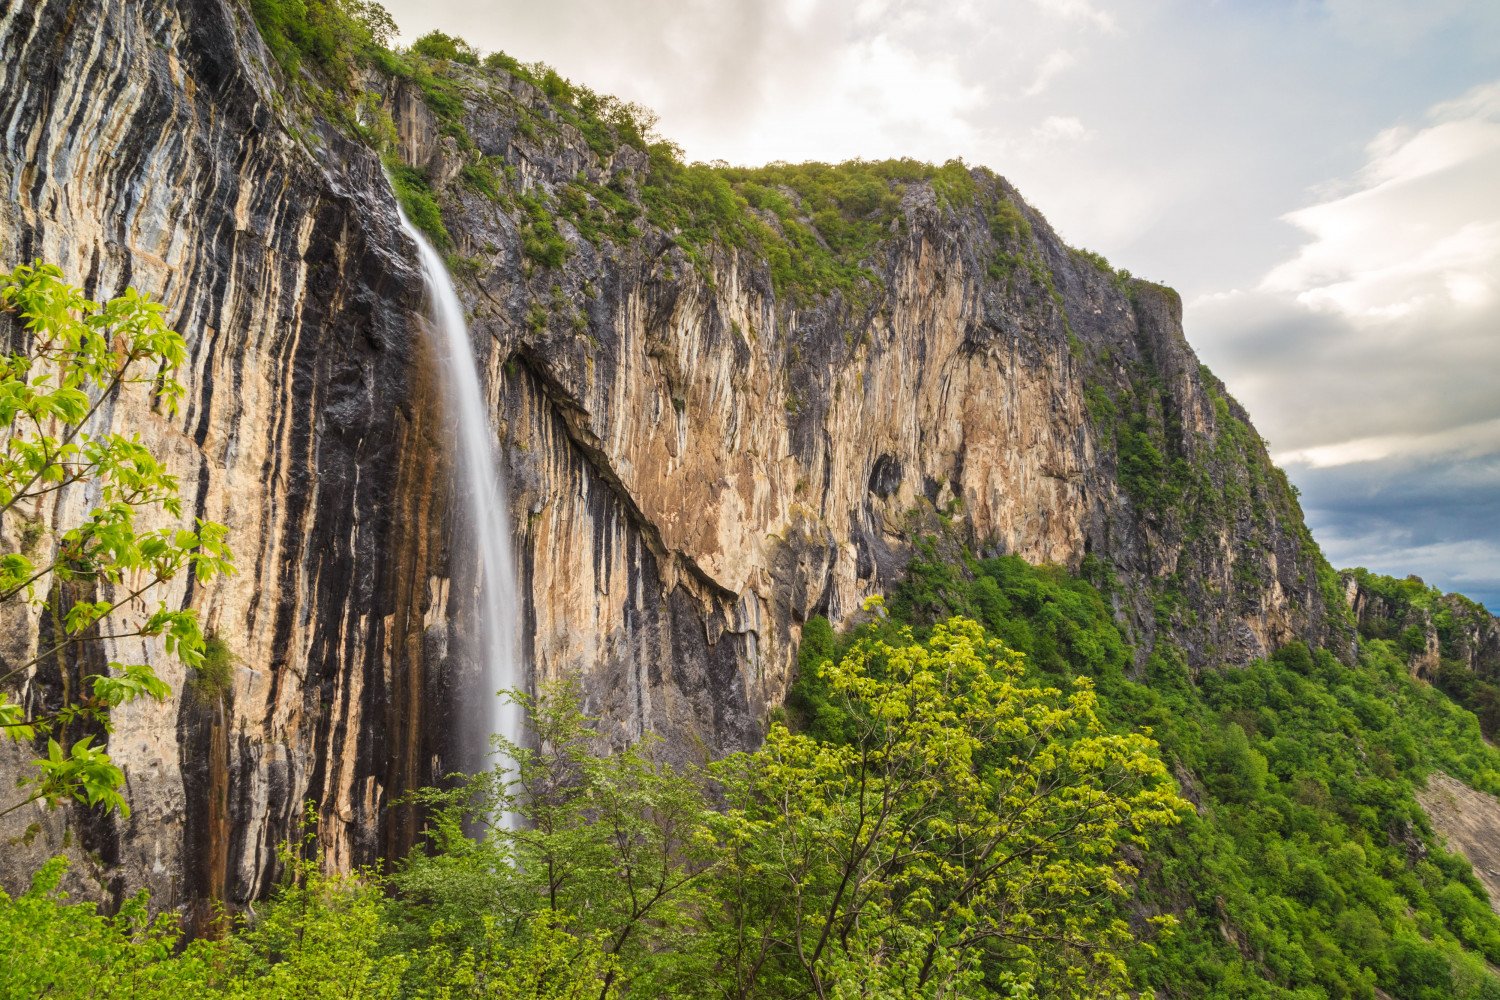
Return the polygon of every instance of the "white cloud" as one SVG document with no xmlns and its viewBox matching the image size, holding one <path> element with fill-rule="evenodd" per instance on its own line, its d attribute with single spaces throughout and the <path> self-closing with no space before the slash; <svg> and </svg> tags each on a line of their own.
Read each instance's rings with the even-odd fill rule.
<svg viewBox="0 0 1500 1000">
<path fill-rule="evenodd" d="M 961 154 L 977 142 L 971 115 L 985 100 L 984 88 L 965 79 L 953 63 L 919 54 L 885 33 L 844 45 L 805 76 L 767 82 L 767 100 L 738 121 L 707 123 L 718 133 L 712 144 L 716 157 L 750 165 L 768 160 L 841 159 L 910 156 L 942 161 Z"/>
<path fill-rule="evenodd" d="M 1294 257 L 1272 270 L 1261 283 L 1263 291 L 1291 295 L 1308 308 L 1377 323 L 1404 321 L 1444 322 L 1455 312 L 1487 309 L 1496 302 L 1500 275 L 1500 84 L 1489 84 L 1431 109 L 1426 127 L 1387 129 L 1368 145 L 1368 162 L 1358 174 L 1351 193 L 1289 214 L 1285 218 L 1312 238 Z"/>
<path fill-rule="evenodd" d="M 1049 116 L 1030 133 L 1032 138 L 1038 142 L 1047 143 L 1062 141 L 1078 141 L 1088 138 L 1091 133 L 1078 118 L 1070 116 Z"/>
<path fill-rule="evenodd" d="M 1431 110 L 1430 117 L 1437 121 L 1462 121 L 1474 119 L 1485 119 L 1493 121 L 1500 116 L 1500 80 L 1475 87 L 1457 99 L 1437 104 Z"/>
<path fill-rule="evenodd" d="M 1424 456 L 1444 456 L 1451 466 L 1500 457 L 1500 335 L 1500 84 L 1487 84 L 1431 107 L 1416 126 L 1385 127 L 1367 144 L 1365 161 L 1331 186 L 1340 193 L 1284 216 L 1305 238 L 1252 289 L 1197 295 L 1188 302 L 1189 329 L 1206 356 L 1247 406 L 1281 462 L 1300 471 L 1414 462 Z"/>
<path fill-rule="evenodd" d="M 818 5 L 818 0 L 785 0 L 785 5 L 789 26 L 794 30 L 805 30 L 811 23 Z"/>
<path fill-rule="evenodd" d="M 1278 453 L 1272 456 L 1278 465 L 1330 468 L 1357 463 L 1380 461 L 1393 458 L 1411 458 L 1442 455 L 1452 458 L 1474 458 L 1494 454 L 1500 444 L 1500 417 L 1430 433 L 1407 433 L 1362 437 L 1340 442 Z"/>
<path fill-rule="evenodd" d="M 1036 97 L 1048 88 L 1054 79 L 1077 63 L 1077 57 L 1067 50 L 1058 49 L 1049 53 L 1038 68 L 1034 79 L 1023 91 L 1024 97 Z"/>
<path fill-rule="evenodd" d="M 1233 288 L 1227 290 L 1203 293 L 1188 302 L 1187 308 L 1191 309 L 1203 307 L 1209 307 L 1232 303 L 1242 298 L 1247 294 L 1243 289 Z"/>
<path fill-rule="evenodd" d="M 1032 0 L 1038 7 L 1050 14 L 1065 20 L 1083 23 L 1102 31 L 1110 33 L 1118 31 L 1118 24 L 1109 12 L 1102 10 L 1085 0 Z"/>
<path fill-rule="evenodd" d="M 1336 30 L 1345 37 L 1364 44 L 1386 46 L 1399 50 L 1409 50 L 1446 31 L 1453 32 L 1455 23 L 1463 26 L 1457 33 L 1459 38 L 1480 46 L 1488 46 L 1491 53 L 1500 21 L 1496 16 L 1497 7 L 1485 0 L 1348 0 L 1325 0 L 1321 6 L 1331 18 Z"/>
<path fill-rule="evenodd" d="M 1308 517 L 1331 562 L 1402 575 L 1413 573 L 1500 606 L 1500 547 L 1495 528 L 1500 486 L 1500 283 L 1500 85 L 1490 84 L 1431 107 L 1419 125 L 1383 129 L 1367 146 L 1364 164 L 1325 188 L 1338 193 L 1284 216 L 1306 238 L 1254 288 L 1195 296 L 1188 306 L 1190 331 L 1277 449 L 1273 456 L 1302 488 Z"/>
</svg>

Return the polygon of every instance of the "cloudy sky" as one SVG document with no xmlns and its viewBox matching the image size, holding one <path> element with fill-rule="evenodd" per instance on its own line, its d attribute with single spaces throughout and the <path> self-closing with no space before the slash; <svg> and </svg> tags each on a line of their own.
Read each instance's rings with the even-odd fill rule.
<svg viewBox="0 0 1500 1000">
<path fill-rule="evenodd" d="M 460 34 L 482 49 L 550 63 L 571 78 L 655 108 L 663 131 L 695 159 L 740 163 L 910 156 L 939 162 L 957 156 L 1008 176 L 1069 241 L 1184 293 L 1189 340 L 1244 404 L 1302 494 L 1313 529 L 1334 564 L 1419 576 L 1500 607 L 1500 1 L 1477 0 L 549 0 L 384 0 L 408 39 L 435 27 Z"/>
</svg>

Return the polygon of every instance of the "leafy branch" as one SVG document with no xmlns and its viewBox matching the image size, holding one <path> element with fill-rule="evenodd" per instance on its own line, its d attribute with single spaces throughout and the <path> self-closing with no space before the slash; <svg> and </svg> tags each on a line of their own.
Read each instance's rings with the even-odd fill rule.
<svg viewBox="0 0 1500 1000">
<path fill-rule="evenodd" d="M 132 288 L 102 304 L 88 299 L 54 266 L 39 261 L 0 275 L 0 310 L 17 321 L 16 351 L 0 356 L 0 527 L 23 544 L 0 554 L 0 607 L 23 604 L 49 616 L 56 625 L 55 642 L 19 664 L 0 663 L 0 686 L 30 683 L 36 668 L 50 661 L 65 666 L 70 649 L 82 643 L 133 637 L 160 638 L 166 652 L 192 670 L 203 663 L 205 642 L 194 610 L 160 604 L 147 612 L 142 597 L 188 571 L 201 583 L 234 570 L 225 526 L 198 519 L 191 526 L 139 527 L 138 514 L 182 521 L 179 483 L 137 435 L 95 431 L 94 424 L 132 387 L 144 388 L 152 404 L 173 415 L 185 391 L 175 374 L 188 358 L 184 340 L 166 325 L 160 305 Z M 0 816 L 39 800 L 52 808 L 68 799 L 128 815 L 123 774 L 96 739 L 111 732 L 111 710 L 142 698 L 163 701 L 171 692 L 150 664 L 109 662 L 103 671 L 82 676 L 79 691 L 50 706 L 43 697 L 13 700 L 11 691 L 0 690 L 0 737 L 19 742 L 46 738 L 46 756 L 34 761 L 37 771 L 20 782 L 30 793 Z M 86 490 L 92 507 L 75 525 L 53 523 L 72 490 Z M 67 731 L 78 724 L 97 729 L 67 743 Z"/>
</svg>

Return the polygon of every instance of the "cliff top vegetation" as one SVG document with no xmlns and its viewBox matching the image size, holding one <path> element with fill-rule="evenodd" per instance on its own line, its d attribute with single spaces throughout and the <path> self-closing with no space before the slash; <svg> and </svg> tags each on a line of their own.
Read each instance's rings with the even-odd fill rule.
<svg viewBox="0 0 1500 1000">
<path fill-rule="evenodd" d="M 747 167 L 687 162 L 680 148 L 656 133 L 656 116 L 648 109 L 571 82 L 545 63 L 525 63 L 501 51 L 483 55 L 460 37 L 435 30 L 402 51 L 388 48 L 394 29 L 384 9 L 369 0 L 253 0 L 252 8 L 268 47 L 284 70 L 329 118 L 387 154 L 387 167 L 408 215 L 441 246 L 449 244 L 438 199 L 422 171 L 399 163 L 390 154 L 395 130 L 379 100 L 359 90 L 356 70 L 364 68 L 416 87 L 441 127 L 471 161 L 462 174 L 471 187 L 520 210 L 527 222 L 529 259 L 541 266 L 558 267 L 568 256 L 567 243 L 556 235 L 556 219 L 566 218 L 589 240 L 629 241 L 640 236 L 642 219 L 668 236 L 707 277 L 712 253 L 737 250 L 765 259 L 777 295 L 798 307 L 835 292 L 856 307 L 868 305 L 882 286 L 880 249 L 908 232 L 907 190 L 917 184 L 933 192 L 937 207 L 950 212 L 977 212 L 988 220 L 996 244 L 992 260 L 979 262 L 994 278 L 1026 274 L 1056 300 L 1050 273 L 1031 246 L 1031 224 L 1017 194 L 991 172 L 956 160 L 937 166 L 908 159 Z M 639 176 L 624 176 L 605 166 L 602 184 L 581 179 L 562 191 L 520 187 L 503 165 L 479 154 L 465 124 L 466 100 L 513 100 L 521 133 L 540 141 L 563 125 L 573 127 L 602 165 L 625 146 L 646 154 Z M 535 89 L 546 113 L 502 93 L 483 83 L 499 78 L 517 79 Z M 1122 284 L 1131 278 L 1096 254 L 1080 251 L 1080 259 Z"/>
</svg>

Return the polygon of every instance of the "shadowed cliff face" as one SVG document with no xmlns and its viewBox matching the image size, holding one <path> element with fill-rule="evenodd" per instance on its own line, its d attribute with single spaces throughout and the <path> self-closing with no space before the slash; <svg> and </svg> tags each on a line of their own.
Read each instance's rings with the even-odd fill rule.
<svg viewBox="0 0 1500 1000">
<path fill-rule="evenodd" d="M 610 184 L 636 203 L 651 162 L 629 146 L 600 156 L 531 84 L 502 72 L 456 70 L 464 144 L 446 135 L 411 84 L 373 79 L 395 114 L 401 158 L 430 176 L 443 211 L 508 464 L 534 679 L 581 674 L 589 702 L 626 739 L 657 730 L 686 758 L 752 745 L 789 685 L 801 623 L 816 613 L 842 622 L 901 577 L 915 534 L 1084 570 L 1105 586 L 1145 657 L 1159 637 L 1170 638 L 1194 664 L 1248 660 L 1293 637 L 1348 645 L 1339 590 L 1303 526 L 1295 497 L 1239 409 L 1186 346 L 1175 293 L 1118 276 L 1072 250 L 998 177 L 975 171 L 973 198 L 952 202 L 923 180 L 906 185 L 890 233 L 867 262 L 879 285 L 863 297 L 778 295 L 767 263 L 750 250 L 710 249 L 697 264 L 661 229 L 592 244 L 567 217 L 556 221 L 569 253 L 558 267 L 527 260 L 524 194 L 555 204 L 570 183 Z M 0 260 L 53 259 L 98 297 L 132 284 L 159 296 L 192 347 L 188 405 L 171 421 L 128 399 L 111 417 L 170 458 L 197 515 L 227 523 L 241 573 L 205 592 L 180 588 L 167 599 L 192 604 L 237 659 L 230 692 L 122 710 L 109 748 L 128 773 L 135 814 L 96 835 L 114 888 L 147 884 L 168 904 L 217 894 L 241 903 L 266 889 L 276 843 L 291 834 L 303 799 L 314 799 L 329 863 L 341 867 L 405 849 L 419 828 L 414 812 L 386 808 L 396 793 L 475 760 L 477 738 L 455 721 L 486 694 L 461 650 L 475 613 L 472 581 L 448 578 L 448 434 L 417 333 L 420 285 L 375 156 L 305 111 L 271 73 L 244 13 L 232 0 L 44 1 L 0 13 Z M 0 873 L 10 883 L 62 843 L 62 819 L 37 813 L 4 820 L 3 837 L 41 824 L 30 851 L 8 851 Z M 5 657 L 36 647 L 36 622 L 14 621 Z M 463 179 L 481 161 L 505 181 L 488 194 Z M 991 214 L 1005 203 L 1026 223 L 998 234 Z M 55 514 L 64 520 L 84 503 L 74 495 Z M 7 769 L 31 753 L 9 747 Z"/>
<path fill-rule="evenodd" d="M 109 417 L 114 427 L 141 435 L 181 478 L 186 514 L 228 524 L 239 575 L 202 592 L 183 582 L 159 596 L 175 605 L 191 604 L 235 659 L 232 690 L 200 698 L 158 647 L 106 649 L 110 658 L 151 657 L 179 695 L 164 704 L 135 704 L 119 711 L 109 749 L 126 772 L 132 817 L 85 824 L 75 855 L 96 851 L 113 888 L 149 885 L 166 905 L 211 894 L 242 902 L 266 890 L 277 844 L 293 830 L 305 798 L 317 801 L 324 845 L 337 866 L 373 857 L 381 843 L 382 806 L 392 790 L 431 780 L 444 736 L 447 675 L 425 670 L 428 626 L 446 616 L 442 592 L 429 583 L 443 556 L 443 433 L 409 318 L 421 294 L 377 159 L 328 130 L 305 128 L 294 141 L 241 10 L 230 2 L 39 2 L 0 5 L 0 258 L 7 266 L 37 257 L 57 262 L 94 297 L 112 296 L 131 284 L 158 297 L 190 345 L 189 396 L 175 420 L 148 410 L 142 398 L 127 397 Z M 29 850 L 6 847 L 0 867 L 9 885 L 67 842 L 63 815 L 27 808 L 0 821 L 7 843 L 36 823 Z M 5 658 L 37 649 L 35 622 L 6 621 Z M 47 512 L 66 525 L 86 507 L 80 490 Z M 0 747 L 8 774 L 35 749 Z M 42 670 L 24 694 L 44 699 Z"/>
</svg>

